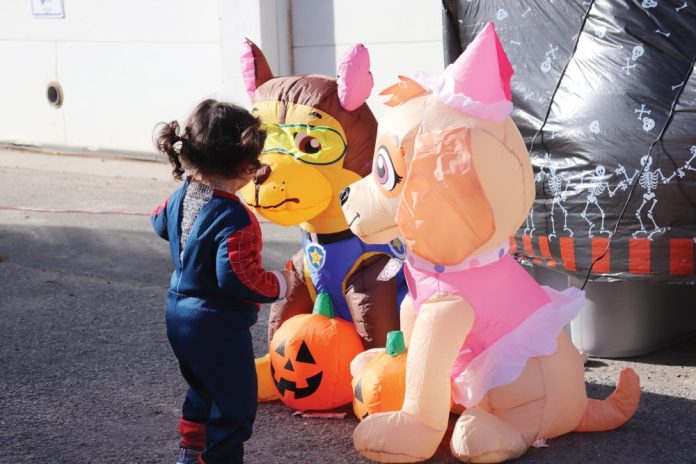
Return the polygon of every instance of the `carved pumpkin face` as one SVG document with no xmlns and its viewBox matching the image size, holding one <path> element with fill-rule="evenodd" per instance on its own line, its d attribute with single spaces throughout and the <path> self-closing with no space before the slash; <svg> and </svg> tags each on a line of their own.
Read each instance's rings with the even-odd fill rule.
<svg viewBox="0 0 696 464">
<path fill-rule="evenodd" d="M 284 322 L 274 335 L 269 349 L 271 375 L 282 402 L 288 406 L 298 410 L 323 410 L 330 409 L 350 403 L 352 399 L 350 368 L 350 361 L 363 350 L 362 342 L 352 324 L 344 320 L 315 313 L 295 316 Z"/>
<path fill-rule="evenodd" d="M 369 415 L 380 412 L 399 411 L 403 404 L 405 393 L 406 353 L 403 341 L 403 334 L 399 331 L 388 332 L 387 339 L 387 351 L 381 353 L 371 360 L 352 381 L 353 393 L 353 409 L 357 417 L 362 420 Z"/>
<path fill-rule="evenodd" d="M 305 342 L 301 341 L 300 347 L 294 361 L 286 356 L 285 350 L 287 339 L 284 339 L 275 350 L 276 354 L 287 361 L 283 368 L 285 377 L 288 376 L 287 372 L 295 372 L 297 367 L 297 371 L 304 370 L 305 372 L 304 378 L 307 385 L 306 387 L 297 387 L 297 381 L 292 381 L 280 376 L 276 376 L 276 371 L 272 362 L 270 366 L 274 384 L 281 396 L 284 396 L 286 391 L 294 392 L 294 399 L 300 399 L 305 398 L 316 392 L 321 382 L 323 374 L 316 365 L 316 362 Z M 318 372 L 313 375 L 307 375 L 306 371 L 311 371 L 312 367 L 304 365 L 313 365 Z M 303 363 L 303 365 L 298 364 Z"/>
</svg>

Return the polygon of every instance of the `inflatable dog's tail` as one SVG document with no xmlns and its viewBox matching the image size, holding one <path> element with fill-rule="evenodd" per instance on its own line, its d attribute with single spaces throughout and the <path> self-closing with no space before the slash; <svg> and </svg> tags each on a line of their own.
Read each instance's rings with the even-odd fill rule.
<svg viewBox="0 0 696 464">
<path fill-rule="evenodd" d="M 595 432 L 612 430 L 619 427 L 628 421 L 636 412 L 640 398 L 640 379 L 633 369 L 627 368 L 622 371 L 615 391 L 605 400 L 589 399 L 583 418 L 573 431 L 580 432 Z"/>
</svg>

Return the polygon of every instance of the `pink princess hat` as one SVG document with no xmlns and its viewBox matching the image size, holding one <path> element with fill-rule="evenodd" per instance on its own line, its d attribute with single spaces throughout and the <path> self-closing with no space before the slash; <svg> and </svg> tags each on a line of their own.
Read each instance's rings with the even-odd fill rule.
<svg viewBox="0 0 696 464">
<path fill-rule="evenodd" d="M 416 74 L 415 79 L 420 85 L 429 90 L 442 101 L 453 109 L 479 118 L 501 122 L 513 109 L 510 82 L 511 77 L 514 72 L 495 30 L 494 24 L 490 21 L 454 63 L 450 64 L 440 76 L 432 76 L 422 72 Z"/>
</svg>

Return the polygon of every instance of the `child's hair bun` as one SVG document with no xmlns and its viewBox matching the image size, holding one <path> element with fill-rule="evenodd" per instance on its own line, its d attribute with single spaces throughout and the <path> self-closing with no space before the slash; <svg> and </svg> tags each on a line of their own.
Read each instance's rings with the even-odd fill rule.
<svg viewBox="0 0 696 464">
<path fill-rule="evenodd" d="M 176 178 L 181 179 L 184 172 L 179 156 L 182 149 L 185 138 L 180 133 L 180 124 L 176 121 L 172 121 L 168 123 L 161 123 L 161 128 L 158 133 L 156 141 L 156 145 L 159 152 L 166 154 L 173 167 L 172 175 Z"/>
</svg>

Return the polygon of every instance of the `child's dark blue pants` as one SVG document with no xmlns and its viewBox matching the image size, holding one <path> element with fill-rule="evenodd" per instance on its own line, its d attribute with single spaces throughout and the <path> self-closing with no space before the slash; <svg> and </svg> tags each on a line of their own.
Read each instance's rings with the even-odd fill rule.
<svg viewBox="0 0 696 464">
<path fill-rule="evenodd" d="M 183 405 L 182 419 L 189 423 L 205 424 L 205 448 L 202 458 L 206 464 L 241 463 L 243 458 L 243 444 L 251 435 L 257 407 L 257 383 L 251 334 L 249 328 L 257 319 L 256 309 L 226 310 L 209 309 L 202 307 L 199 300 L 194 304 L 187 304 L 189 299 L 170 294 L 166 317 L 168 337 L 174 352 L 179 361 L 182 374 L 190 387 Z"/>
</svg>

